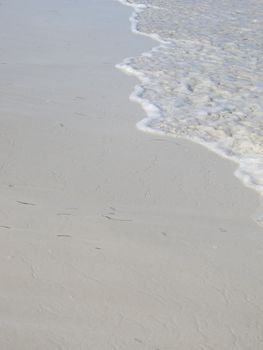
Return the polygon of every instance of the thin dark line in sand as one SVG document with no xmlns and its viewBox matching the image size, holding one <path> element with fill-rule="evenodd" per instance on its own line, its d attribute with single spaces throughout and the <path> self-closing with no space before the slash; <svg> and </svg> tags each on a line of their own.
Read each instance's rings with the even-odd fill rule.
<svg viewBox="0 0 263 350">
<path fill-rule="evenodd" d="M 167 142 L 169 140 L 163 139 L 151 139 L 151 141 L 163 142 Z"/>
<path fill-rule="evenodd" d="M 126 219 L 114 218 L 110 216 L 106 215 L 102 215 L 103 217 L 109 220 L 115 221 L 126 222 L 132 222 L 132 220 L 130 219 Z"/>
<path fill-rule="evenodd" d="M 79 112 L 75 112 L 75 116 L 76 115 L 83 117 L 87 117 L 89 115 Z"/>
<path fill-rule="evenodd" d="M 173 140 L 169 139 L 164 139 L 166 138 L 162 139 L 158 139 L 154 138 L 156 139 L 151 139 L 151 141 L 158 142 L 165 142 L 172 143 L 178 146 L 179 146 L 181 145 Z"/>
<path fill-rule="evenodd" d="M 37 205 L 36 204 L 28 202 L 21 201 L 17 201 L 17 203 L 25 205 L 33 206 Z"/>
</svg>

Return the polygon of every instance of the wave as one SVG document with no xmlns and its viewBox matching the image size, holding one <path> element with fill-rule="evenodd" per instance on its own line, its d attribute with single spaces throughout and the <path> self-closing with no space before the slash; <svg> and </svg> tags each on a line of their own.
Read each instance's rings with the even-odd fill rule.
<svg viewBox="0 0 263 350">
<path fill-rule="evenodd" d="M 147 36 L 157 41 L 158 45 L 151 50 L 137 57 L 128 58 L 116 66 L 129 74 L 136 76 L 140 82 L 131 95 L 132 100 L 141 104 L 148 117 L 136 124 L 140 130 L 188 139 L 203 145 L 221 156 L 235 161 L 238 165 L 235 175 L 247 186 L 263 195 L 263 28 L 263 3 L 257 0 L 242 1 L 238 0 L 227 0 L 211 2 L 207 0 L 193 1 L 178 0 L 174 2 L 167 0 L 118 0 L 123 4 L 133 7 L 133 13 L 131 17 L 131 28 L 134 33 Z"/>
</svg>

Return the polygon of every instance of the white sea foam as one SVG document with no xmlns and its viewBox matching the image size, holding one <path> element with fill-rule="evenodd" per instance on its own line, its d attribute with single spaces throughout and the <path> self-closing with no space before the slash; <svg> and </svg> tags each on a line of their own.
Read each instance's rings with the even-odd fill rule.
<svg viewBox="0 0 263 350">
<path fill-rule="evenodd" d="M 119 0 L 124 4 L 133 7 L 134 11 L 131 18 L 132 30 L 136 33 L 148 36 L 158 41 L 158 46 L 138 57 L 126 59 L 118 67 L 128 73 L 137 76 L 141 83 L 135 89 L 130 98 L 142 105 L 148 117 L 137 124 L 138 128 L 148 132 L 155 132 L 188 139 L 200 143 L 221 155 L 237 162 L 239 166 L 235 174 L 248 186 L 263 194 L 263 2 L 259 0 L 201 0 L 197 2 L 193 0 Z"/>
</svg>

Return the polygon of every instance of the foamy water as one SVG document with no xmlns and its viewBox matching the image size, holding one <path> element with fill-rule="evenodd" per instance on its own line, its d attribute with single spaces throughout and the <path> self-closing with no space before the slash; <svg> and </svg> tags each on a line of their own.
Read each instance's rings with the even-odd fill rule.
<svg viewBox="0 0 263 350">
<path fill-rule="evenodd" d="M 201 143 L 223 156 L 236 161 L 239 165 L 236 175 L 247 185 L 263 194 L 263 0 L 198 0 L 119 0 L 124 4 L 132 6 L 134 10 L 131 20 L 133 31 L 156 39 L 158 46 L 140 56 L 127 59 L 117 67 L 137 76 L 141 82 L 132 95 L 132 99 L 142 104 L 147 114 L 147 118 L 137 124 L 140 129 L 188 139 Z"/>
</svg>

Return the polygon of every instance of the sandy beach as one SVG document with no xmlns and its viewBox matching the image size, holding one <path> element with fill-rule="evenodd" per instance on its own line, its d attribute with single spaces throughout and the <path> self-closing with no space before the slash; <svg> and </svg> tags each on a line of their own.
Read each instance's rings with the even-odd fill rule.
<svg viewBox="0 0 263 350">
<path fill-rule="evenodd" d="M 145 116 L 140 106 L 128 100 L 137 79 L 127 76 L 114 67 L 125 58 L 141 53 L 155 45 L 151 40 L 131 33 L 129 20 L 131 9 L 111 0 L 89 0 L 27 1 L 26 6 L 17 0 L 1 2 L 0 23 L 1 33 L 0 68 L 1 73 L 0 114 L 1 121 L 0 156 L 0 350 L 140 350 L 261 350 L 263 346 L 263 229 L 252 220 L 259 202 L 257 193 L 247 188 L 233 175 L 236 166 L 195 143 L 139 132 L 134 125 Z"/>
</svg>

